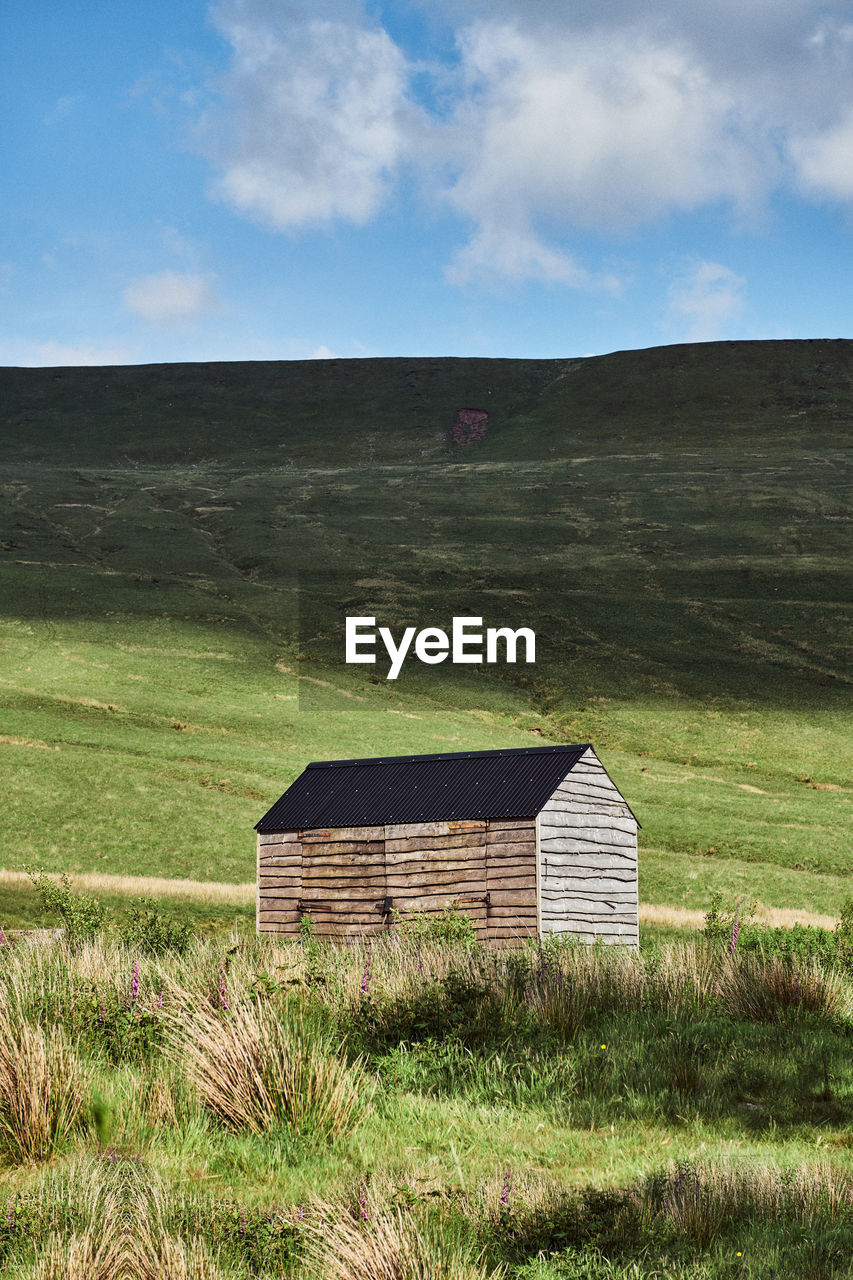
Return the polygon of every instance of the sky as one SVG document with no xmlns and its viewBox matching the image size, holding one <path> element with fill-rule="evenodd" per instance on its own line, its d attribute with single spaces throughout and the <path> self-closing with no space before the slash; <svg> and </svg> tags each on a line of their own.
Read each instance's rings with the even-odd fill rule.
<svg viewBox="0 0 853 1280">
<path fill-rule="evenodd" d="M 218 0 L 9 0 L 4 7 L 0 126 L 0 364 L 34 366 L 378 356 L 565 357 L 691 341 L 853 336 L 853 4 L 827 0 L 570 0 Z"/>
</svg>

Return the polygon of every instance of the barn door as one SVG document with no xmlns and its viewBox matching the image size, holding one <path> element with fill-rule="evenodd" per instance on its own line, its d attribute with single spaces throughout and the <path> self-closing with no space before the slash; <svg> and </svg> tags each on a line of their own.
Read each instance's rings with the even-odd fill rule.
<svg viewBox="0 0 853 1280">
<path fill-rule="evenodd" d="M 318 936 L 339 937 L 367 935 L 383 931 L 387 926 L 384 827 L 356 827 L 350 828 L 306 830 L 300 833 L 302 844 L 302 893 L 299 910 L 310 917 Z"/>
<path fill-rule="evenodd" d="M 403 911 L 424 911 L 436 915 L 452 900 L 475 922 L 480 939 L 486 938 L 488 906 L 486 878 L 486 822 L 472 821 L 389 825 L 385 829 L 385 853 L 387 873 L 387 893 L 395 909 Z"/>
</svg>

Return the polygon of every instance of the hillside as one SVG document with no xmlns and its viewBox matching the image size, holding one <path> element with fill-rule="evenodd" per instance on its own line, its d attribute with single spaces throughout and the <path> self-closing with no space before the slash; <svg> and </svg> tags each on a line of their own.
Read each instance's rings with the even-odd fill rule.
<svg viewBox="0 0 853 1280">
<path fill-rule="evenodd" d="M 833 911 L 853 887 L 844 827 L 850 808 L 849 706 L 850 486 L 844 471 L 853 417 L 853 343 L 815 341 L 702 344 L 563 361 L 370 360 L 46 370 L 0 369 L 3 477 L 0 762 L 4 864 L 245 881 L 254 875 L 252 825 L 308 758 L 489 747 L 569 739 L 594 742 L 643 823 L 645 884 L 656 901 L 705 906 L 710 884 L 752 890 L 773 904 Z M 409 664 L 392 685 L 381 668 L 343 666 L 342 617 L 372 612 L 389 625 L 448 625 L 454 613 L 536 628 L 538 664 L 470 672 Z M 467 446 L 452 445 L 449 430 L 461 405 L 489 411 L 487 436 Z"/>
</svg>

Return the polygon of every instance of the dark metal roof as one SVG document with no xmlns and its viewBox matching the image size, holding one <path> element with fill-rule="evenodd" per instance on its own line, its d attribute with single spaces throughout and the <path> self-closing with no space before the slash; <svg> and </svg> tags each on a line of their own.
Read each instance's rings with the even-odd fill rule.
<svg viewBox="0 0 853 1280">
<path fill-rule="evenodd" d="M 588 748 L 589 743 L 530 748 L 312 762 L 256 825 L 259 832 L 389 824 L 535 816 Z"/>
</svg>

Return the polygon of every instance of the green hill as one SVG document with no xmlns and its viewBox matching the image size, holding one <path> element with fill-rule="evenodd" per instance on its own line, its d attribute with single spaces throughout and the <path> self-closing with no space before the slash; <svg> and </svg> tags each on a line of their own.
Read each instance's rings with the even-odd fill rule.
<svg viewBox="0 0 853 1280">
<path fill-rule="evenodd" d="M 4 864 L 245 881 L 254 875 L 252 824 L 309 758 L 520 745 L 567 739 L 593 741 L 643 822 L 645 893 L 661 902 L 705 906 L 711 883 L 753 891 L 775 905 L 834 910 L 853 887 L 844 827 L 850 811 L 850 485 L 844 470 L 853 418 L 853 343 L 793 342 L 699 344 L 565 361 L 430 359 L 179 365 L 93 369 L 0 369 L 2 507 L 0 589 L 0 756 Z M 531 625 L 538 636 L 537 664 L 464 669 L 409 663 L 393 684 L 379 667 L 343 665 L 342 616 L 373 613 L 383 624 L 449 625 L 453 615 L 474 613 L 491 625 Z M 456 410 L 464 405 L 489 412 L 487 435 L 467 446 L 450 439 Z"/>
</svg>

